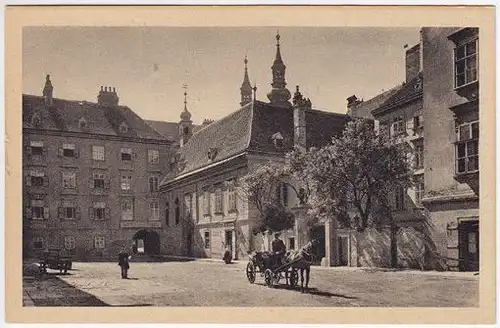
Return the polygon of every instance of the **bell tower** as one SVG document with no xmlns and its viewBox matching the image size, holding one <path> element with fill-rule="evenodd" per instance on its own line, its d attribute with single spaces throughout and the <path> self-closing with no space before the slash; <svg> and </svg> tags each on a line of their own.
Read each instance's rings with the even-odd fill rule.
<svg viewBox="0 0 500 328">
<path fill-rule="evenodd" d="M 46 75 L 46 80 L 45 85 L 43 91 L 43 95 L 46 108 L 52 106 L 53 100 L 53 87 L 50 79 L 50 75 Z"/>
<path fill-rule="evenodd" d="M 186 144 L 193 133 L 193 125 L 191 119 L 191 114 L 187 108 L 187 85 L 185 84 L 183 85 L 184 91 L 184 110 L 181 112 L 180 117 L 181 119 L 178 125 L 178 130 L 180 145 L 181 148 Z"/>
<path fill-rule="evenodd" d="M 272 68 L 273 80 L 271 84 L 272 88 L 271 92 L 269 92 L 267 96 L 271 104 L 284 107 L 292 107 L 292 105 L 289 101 L 291 97 L 290 91 L 286 88 L 285 71 L 286 67 L 283 62 L 281 55 L 280 48 L 280 36 L 278 31 L 276 38 L 277 43 L 276 46 L 277 47 L 275 59 L 271 68 Z"/>
<path fill-rule="evenodd" d="M 248 61 L 247 56 L 245 56 L 244 62 L 245 66 L 244 71 L 244 77 L 240 90 L 241 95 L 241 99 L 240 106 L 242 107 L 252 101 L 252 87 L 249 80 L 247 65 Z"/>
</svg>

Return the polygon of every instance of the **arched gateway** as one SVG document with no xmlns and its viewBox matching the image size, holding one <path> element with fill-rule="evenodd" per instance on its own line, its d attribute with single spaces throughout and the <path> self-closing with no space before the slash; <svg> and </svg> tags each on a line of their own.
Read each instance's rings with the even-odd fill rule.
<svg viewBox="0 0 500 328">
<path fill-rule="evenodd" d="M 149 230 L 143 230 L 138 231 L 133 237 L 134 244 L 137 246 L 138 251 L 147 254 L 160 254 L 160 238 L 157 232 Z"/>
</svg>

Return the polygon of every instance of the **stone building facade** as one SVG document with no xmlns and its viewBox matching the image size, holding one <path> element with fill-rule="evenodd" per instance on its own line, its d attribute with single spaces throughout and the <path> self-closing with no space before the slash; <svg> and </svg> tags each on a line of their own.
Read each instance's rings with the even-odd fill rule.
<svg viewBox="0 0 500 328">
<path fill-rule="evenodd" d="M 295 147 L 305 148 L 324 145 L 343 130 L 349 116 L 312 109 L 311 102 L 307 99 L 303 99 L 297 87 L 293 106 L 290 101 L 291 93 L 286 87 L 285 72 L 286 67 L 282 59 L 278 34 L 276 55 L 272 68 L 273 77 L 272 88 L 268 95 L 270 102 L 266 103 L 255 99 L 256 86 L 250 89 L 247 67 L 247 59 L 245 59 L 245 72 L 241 90 L 241 108 L 193 134 L 175 156 L 174 170 L 165 177 L 160 186 L 162 198 L 170 210 L 166 216 L 174 216 L 176 220 L 183 222 L 185 229 L 182 237 L 186 246 L 186 254 L 193 256 L 221 258 L 225 249 L 230 249 L 234 259 L 244 258 L 249 251 L 267 249 L 269 245 L 269 236 L 253 233 L 253 224 L 259 216 L 258 212 L 241 193 L 239 183 L 244 175 L 255 166 L 275 161 L 284 161 L 284 155 Z M 300 220 L 301 209 L 297 208 L 298 200 L 291 187 L 285 184 L 279 190 L 280 198 L 284 205 L 294 210 Z M 288 248 L 296 248 L 304 245 L 308 241 L 301 237 L 301 230 L 297 224 L 293 231 L 284 232 L 283 238 Z M 323 226 L 323 253 L 326 246 Z M 251 89 L 255 93 L 251 99 Z"/>
<path fill-rule="evenodd" d="M 405 191 L 397 190 L 392 197 L 397 221 L 421 227 L 419 235 L 401 234 L 398 240 L 400 257 L 404 261 L 404 253 L 419 254 L 424 267 L 449 270 L 476 271 L 479 267 L 479 119 L 478 97 L 479 93 L 477 49 L 479 45 L 478 30 L 474 28 L 421 28 L 421 42 L 406 51 L 406 82 L 367 101 L 359 101 L 355 95 L 348 98 L 348 112 L 354 116 L 374 118 L 377 126 L 384 124 L 391 135 L 403 135 L 412 156 L 414 175 L 414 187 Z M 388 237 L 379 235 L 372 256 L 379 263 L 388 261 Z M 404 249 L 411 245 L 410 253 Z M 366 256 L 361 260 L 369 264 Z M 428 236 L 431 241 L 424 243 Z"/>
<path fill-rule="evenodd" d="M 118 104 L 118 96 L 114 88 L 101 88 L 97 103 L 58 99 L 53 97 L 53 87 L 48 75 L 42 96 L 23 95 L 23 249 L 27 257 L 36 257 L 45 248 L 62 248 L 76 259 L 87 260 L 107 259 L 115 256 L 121 246 L 137 244 L 139 250 L 148 253 L 180 253 L 179 244 L 180 226 L 164 222 L 165 203 L 161 202 L 158 188 L 161 176 L 170 169 L 171 148 L 172 142 L 154 130 L 129 108 Z"/>
</svg>

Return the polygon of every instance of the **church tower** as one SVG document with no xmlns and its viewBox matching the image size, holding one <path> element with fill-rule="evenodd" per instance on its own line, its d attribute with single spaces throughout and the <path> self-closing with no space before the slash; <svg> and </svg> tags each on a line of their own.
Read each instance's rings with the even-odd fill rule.
<svg viewBox="0 0 500 328">
<path fill-rule="evenodd" d="M 49 107 L 52 106 L 53 100 L 53 87 L 50 79 L 50 75 L 47 75 L 45 85 L 43 91 L 44 103 L 45 101 L 45 106 Z"/>
<path fill-rule="evenodd" d="M 184 110 L 182 111 L 180 116 L 181 120 L 179 123 L 178 128 L 180 147 L 182 147 L 186 144 L 193 133 L 193 125 L 191 119 L 191 113 L 188 111 L 187 106 L 187 85 L 183 86 L 184 90 Z"/>
<path fill-rule="evenodd" d="M 273 81 L 271 82 L 272 90 L 267 96 L 271 104 L 284 107 L 290 107 L 293 105 L 288 101 L 291 97 L 290 91 L 286 88 L 285 71 L 286 67 L 283 62 L 281 57 L 280 48 L 280 37 L 279 32 L 276 36 L 277 44 L 276 43 L 277 48 L 276 57 L 272 66 Z"/>
<path fill-rule="evenodd" d="M 245 66 L 244 73 L 244 77 L 240 90 L 241 95 L 241 99 L 240 106 L 242 107 L 252 101 L 252 87 L 249 80 L 247 65 L 248 61 L 246 55 L 244 61 Z"/>
</svg>

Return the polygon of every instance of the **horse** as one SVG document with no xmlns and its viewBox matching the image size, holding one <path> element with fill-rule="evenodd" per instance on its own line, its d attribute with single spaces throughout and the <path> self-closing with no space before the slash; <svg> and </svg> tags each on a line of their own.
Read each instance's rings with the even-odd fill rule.
<svg viewBox="0 0 500 328">
<path fill-rule="evenodd" d="M 297 251 L 292 250 L 287 252 L 285 255 L 285 263 L 292 263 L 290 267 L 295 271 L 300 271 L 301 285 L 301 292 L 304 292 L 304 271 L 306 275 L 305 289 L 308 289 L 308 285 L 310 276 L 310 267 L 314 259 L 313 251 L 318 242 L 317 240 L 313 239 Z M 288 280 L 288 275 L 286 276 L 287 280 Z"/>
</svg>

